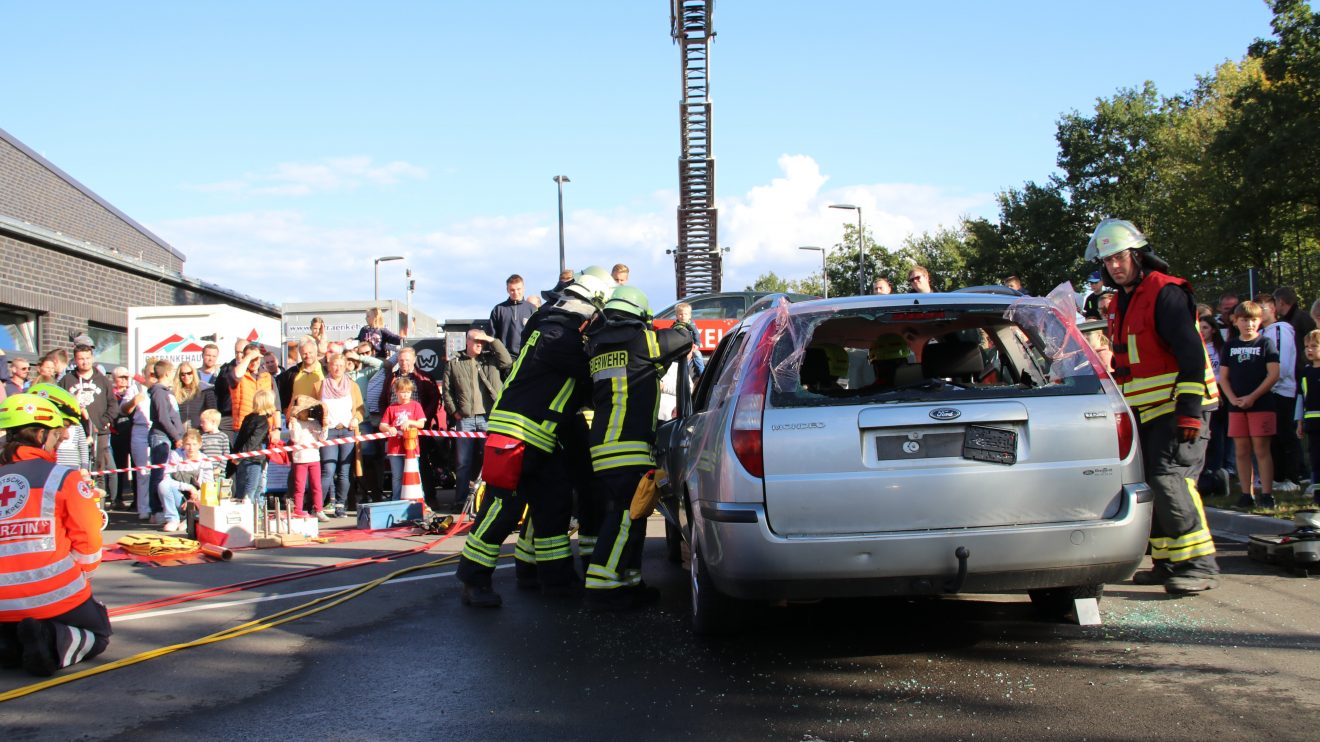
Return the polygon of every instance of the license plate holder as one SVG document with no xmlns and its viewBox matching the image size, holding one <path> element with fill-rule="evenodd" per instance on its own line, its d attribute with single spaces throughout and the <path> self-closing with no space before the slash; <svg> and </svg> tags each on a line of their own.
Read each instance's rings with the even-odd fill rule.
<svg viewBox="0 0 1320 742">
<path fill-rule="evenodd" d="M 967 459 L 1007 465 L 1015 465 L 1017 458 L 1017 435 L 1015 431 L 983 426 L 970 425 L 965 432 L 962 453 L 962 457 Z"/>
</svg>

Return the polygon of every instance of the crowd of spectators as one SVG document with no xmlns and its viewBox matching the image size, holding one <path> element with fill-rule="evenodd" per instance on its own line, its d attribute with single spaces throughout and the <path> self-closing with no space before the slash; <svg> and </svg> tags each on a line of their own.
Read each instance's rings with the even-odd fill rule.
<svg viewBox="0 0 1320 742">
<path fill-rule="evenodd" d="M 285 481 L 271 483 L 263 456 L 229 464 L 210 462 L 204 479 L 183 462 L 267 448 L 282 442 L 331 441 L 410 427 L 485 432 L 487 415 L 520 351 L 523 329 L 534 312 L 573 276 L 566 270 L 553 290 L 528 298 L 524 278 L 514 273 L 505 280 L 506 299 L 493 306 L 487 324 L 469 330 L 464 348 L 430 374 L 417 367 L 417 351 L 385 326 L 383 311 L 370 309 L 355 340 L 329 341 L 321 318 L 312 319 L 307 335 L 286 345 L 284 364 L 270 348 L 243 340 L 235 342 L 232 358 L 221 364 L 219 346 L 207 343 L 198 361 L 149 360 L 142 369 L 100 367 L 90 337 L 77 336 L 71 351 L 56 348 L 34 361 L 15 357 L 0 365 L 0 399 L 41 382 L 56 383 L 78 398 L 86 419 L 61 447 L 60 461 L 83 469 L 108 470 L 146 464 L 168 464 L 141 476 L 123 472 L 98 478 L 112 508 L 135 509 L 139 517 L 177 529 L 176 501 L 204 483 L 228 481 L 232 497 L 243 498 L 283 486 L 296 500 L 294 508 L 324 519 L 344 516 L 357 504 L 398 497 L 402 459 L 398 439 L 331 444 L 297 455 Z M 1320 426 L 1320 300 L 1308 306 L 1287 286 L 1243 300 L 1225 293 L 1216 306 L 1198 305 L 1199 332 L 1220 384 L 1223 405 L 1212 416 L 1202 491 L 1225 493 L 1231 476 L 1248 477 L 1239 505 L 1271 504 L 1276 494 L 1295 494 L 1308 485 L 1318 503 Z M 452 481 L 461 507 L 481 469 L 481 440 L 422 437 L 420 445 L 422 484 L 428 505 L 439 510 L 438 492 Z M 1078 313 L 1086 321 L 1105 318 L 1113 297 L 1096 272 L 1088 277 L 1088 289 L 1078 297 Z M 913 264 L 906 274 L 908 292 L 938 291 L 938 284 L 927 268 Z M 662 383 L 661 418 L 672 416 L 677 401 L 676 364 Z M 1110 352 L 1102 330 L 1087 335 L 1103 358 Z M 1229 426 L 1229 410 L 1248 412 L 1245 430 Z M 872 282 L 873 294 L 891 294 L 894 286 L 883 276 Z M 694 381 L 705 360 L 695 347 L 688 367 Z M 610 274 L 621 285 L 629 281 L 629 266 L 616 264 Z M 1025 294 L 1020 280 L 1010 275 L 1002 283 Z"/>
</svg>

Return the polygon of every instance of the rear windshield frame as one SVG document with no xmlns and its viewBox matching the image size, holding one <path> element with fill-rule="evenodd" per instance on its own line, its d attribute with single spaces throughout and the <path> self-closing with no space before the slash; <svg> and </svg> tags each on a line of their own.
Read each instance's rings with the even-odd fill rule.
<svg viewBox="0 0 1320 742">
<path fill-rule="evenodd" d="M 1104 385 L 1081 346 L 1086 344 L 1068 318 L 1061 318 L 1057 312 L 1033 312 L 1030 323 L 1022 313 L 1016 316 L 1022 324 L 1013 321 L 1007 303 L 945 304 L 939 305 L 894 304 L 806 312 L 790 316 L 771 354 L 771 402 L 776 408 L 926 402 L 949 402 L 1104 394 Z M 857 322 L 881 323 L 889 331 L 899 333 L 923 352 L 934 337 L 943 342 L 972 343 L 978 329 L 994 330 L 992 362 L 982 353 L 983 361 L 996 363 L 1005 377 L 988 384 L 975 382 L 971 377 L 942 377 L 954 380 L 939 385 L 919 371 L 912 383 L 929 382 L 915 387 L 909 383 L 886 385 L 877 377 L 873 386 L 835 391 L 826 383 L 804 388 L 800 367 L 821 326 L 831 322 Z M 866 369 L 855 375 L 859 362 L 876 374 L 861 348 L 850 346 L 846 351 L 851 376 L 865 376 Z M 912 349 L 905 365 L 921 368 Z M 836 376 L 842 362 L 835 350 L 835 363 L 829 373 Z M 865 329 L 865 324 L 836 326 Z M 1050 327 L 1033 327 L 1031 323 L 1049 323 Z M 1043 348 L 1054 354 L 1052 358 L 1045 355 Z M 819 357 L 813 373 L 819 373 Z"/>
</svg>

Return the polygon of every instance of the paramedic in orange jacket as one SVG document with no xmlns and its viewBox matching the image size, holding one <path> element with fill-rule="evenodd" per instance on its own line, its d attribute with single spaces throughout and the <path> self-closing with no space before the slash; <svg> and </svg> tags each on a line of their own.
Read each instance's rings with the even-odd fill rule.
<svg viewBox="0 0 1320 742">
<path fill-rule="evenodd" d="M 33 675 L 48 676 L 65 667 L 100 654 L 108 645 L 111 629 L 105 606 L 94 599 L 88 576 L 99 565 L 101 552 L 101 518 L 95 490 L 75 470 L 56 464 L 55 451 L 70 421 L 51 400 L 32 394 L 17 394 L 0 401 L 0 427 L 7 434 L 0 455 L 0 667 L 22 667 Z"/>
</svg>

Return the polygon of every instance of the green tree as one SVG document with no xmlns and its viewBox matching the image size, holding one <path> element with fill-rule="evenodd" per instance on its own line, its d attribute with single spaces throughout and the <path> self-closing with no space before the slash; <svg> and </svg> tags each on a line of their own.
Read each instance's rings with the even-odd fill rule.
<svg viewBox="0 0 1320 742">
<path fill-rule="evenodd" d="M 998 195 L 1000 218 L 996 226 L 979 219 L 964 226 L 967 237 L 969 257 L 969 280 L 979 284 L 998 284 L 1011 274 L 1019 277 L 1030 294 L 1045 294 L 1063 281 L 1071 280 L 1078 289 L 1082 286 L 1080 279 L 1090 272 L 1083 258 L 1090 228 L 1076 213 L 1062 189 L 1062 184 L 1057 180 L 1043 186 L 1030 181 L 1021 189 L 1011 189 Z"/>
<path fill-rule="evenodd" d="M 909 236 L 898 251 L 898 256 L 901 262 L 904 280 L 907 276 L 906 271 L 915 265 L 921 265 L 929 270 L 931 277 L 931 285 L 937 291 L 952 290 L 974 284 L 973 274 L 968 265 L 969 251 L 966 232 L 961 224 L 954 228 L 939 227 L 935 232 Z M 906 290 L 905 279 L 902 290 Z"/>
<path fill-rule="evenodd" d="M 1155 175 L 1157 155 L 1152 143 L 1165 120 L 1160 99 L 1153 83 L 1148 81 L 1139 89 L 1123 89 L 1110 99 L 1098 99 L 1093 115 L 1084 116 L 1075 111 L 1063 117 L 1058 124 L 1056 138 L 1059 148 L 1058 164 L 1063 172 L 1062 185 L 1069 191 L 1072 208 L 1086 222 L 1093 223 L 1107 216 L 1126 218 L 1143 225 L 1153 225 L 1156 221 L 1151 199 L 1155 194 Z"/>
<path fill-rule="evenodd" d="M 1266 284 L 1291 283 L 1302 288 L 1304 294 L 1312 297 L 1320 286 L 1320 244 L 1320 176 L 1320 24 L 1320 20 L 1304 0 L 1276 0 L 1272 4 L 1274 38 L 1258 40 L 1249 48 L 1250 60 L 1259 60 L 1262 76 L 1239 89 L 1232 102 L 1241 115 L 1221 132 L 1212 151 L 1239 177 L 1232 200 L 1227 203 L 1219 229 L 1225 240 L 1249 252 L 1255 265 L 1266 270 Z"/>
<path fill-rule="evenodd" d="M 782 278 L 773 272 L 768 272 L 761 275 L 750 285 L 746 287 L 746 291 L 759 291 L 779 293 L 802 293 L 820 296 L 821 292 L 819 273 L 815 274 L 803 279 L 794 280 Z"/>
</svg>

